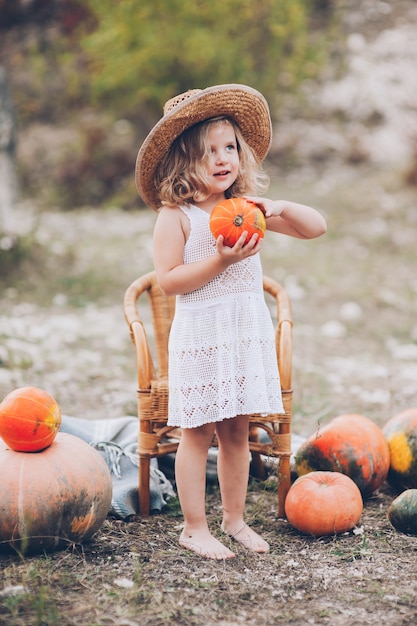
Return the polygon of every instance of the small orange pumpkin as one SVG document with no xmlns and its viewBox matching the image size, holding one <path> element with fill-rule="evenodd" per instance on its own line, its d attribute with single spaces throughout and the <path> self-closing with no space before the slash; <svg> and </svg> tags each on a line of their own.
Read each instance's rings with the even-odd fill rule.
<svg viewBox="0 0 417 626">
<path fill-rule="evenodd" d="M 285 503 L 285 513 L 290 524 L 302 533 L 317 536 L 332 535 L 349 531 L 358 524 L 363 510 L 363 500 L 359 489 L 355 483 L 347 476 L 338 472 L 316 471 L 304 475 L 296 479 L 289 491 Z"/>
<path fill-rule="evenodd" d="M 112 496 L 112 482 L 110 470 L 99 452 L 78 437 L 65 433 L 58 433 L 53 443 L 42 451 L 29 454 L 10 450 L 0 438 L 0 474 L 2 483 L 1 490 L 0 517 L 0 554 L 18 552 L 22 554 L 37 553 L 59 549 L 71 543 L 81 543 L 89 539 L 99 528 L 105 519 L 110 509 Z"/>
<path fill-rule="evenodd" d="M 223 235 L 224 239 L 224 245 L 232 248 L 245 230 L 247 233 L 245 244 L 250 240 L 253 234 L 257 233 L 259 238 L 263 238 L 266 230 L 266 223 L 264 215 L 257 205 L 250 201 L 240 198 L 231 198 L 218 203 L 211 211 L 209 224 L 213 236 L 217 239 L 219 235 Z"/>
<path fill-rule="evenodd" d="M 25 387 L 16 389 L 7 395 L 0 404 L 0 436 L 14 451 L 33 452 L 41 450 L 49 446 L 53 441 L 61 425 L 61 410 L 55 399 L 44 390 L 34 387 Z"/>
</svg>

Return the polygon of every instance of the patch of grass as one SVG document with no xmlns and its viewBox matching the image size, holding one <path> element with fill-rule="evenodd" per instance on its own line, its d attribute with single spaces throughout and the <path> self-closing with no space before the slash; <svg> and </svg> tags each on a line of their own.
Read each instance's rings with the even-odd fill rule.
<svg viewBox="0 0 417 626">
<path fill-rule="evenodd" d="M 364 533 L 360 541 L 352 545 L 348 544 L 338 545 L 333 548 L 330 553 L 338 557 L 343 561 L 356 561 L 359 559 L 368 558 L 368 559 L 372 557 L 372 554 L 369 548 L 366 534 Z"/>
</svg>

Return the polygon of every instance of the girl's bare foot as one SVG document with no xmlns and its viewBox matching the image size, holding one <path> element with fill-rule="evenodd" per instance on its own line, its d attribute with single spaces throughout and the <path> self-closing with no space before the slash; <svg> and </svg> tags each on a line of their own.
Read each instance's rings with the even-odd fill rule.
<svg viewBox="0 0 417 626">
<path fill-rule="evenodd" d="M 195 531 L 186 534 L 185 529 L 180 536 L 179 543 L 182 547 L 195 552 L 200 556 L 216 560 L 222 560 L 235 557 L 235 554 L 210 534 L 209 530 Z"/>
<path fill-rule="evenodd" d="M 265 553 L 269 551 L 269 544 L 264 540 L 244 522 L 243 525 L 232 531 L 226 529 L 222 523 L 222 530 L 246 548 L 254 552 L 259 553 Z"/>
</svg>

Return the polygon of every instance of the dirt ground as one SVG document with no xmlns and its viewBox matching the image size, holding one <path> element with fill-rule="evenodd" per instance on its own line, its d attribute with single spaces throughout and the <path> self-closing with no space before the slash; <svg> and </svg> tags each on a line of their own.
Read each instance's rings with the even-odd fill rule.
<svg viewBox="0 0 417 626">
<path fill-rule="evenodd" d="M 393 415 L 417 404 L 417 294 L 416 263 L 417 190 L 404 181 L 413 158 L 412 147 L 417 105 L 407 89 L 416 77 L 412 46 L 403 45 L 417 21 L 414 3 L 364 2 L 354 21 L 347 23 L 351 53 L 343 75 L 315 92 L 316 121 L 289 119 L 280 136 L 298 165 L 284 172 L 273 170 L 272 197 L 284 197 L 313 204 L 327 216 L 328 234 L 319 240 L 306 242 L 268 235 L 262 255 L 265 272 L 284 284 L 291 298 L 294 323 L 293 383 L 294 391 L 293 433 L 304 438 L 337 415 L 356 412 L 367 416 L 381 426 Z M 127 523 L 109 518 L 89 544 L 31 558 L 0 557 L 0 623 L 9 626 L 125 626 L 274 624 L 352 626 L 403 626 L 417 622 L 417 539 L 394 531 L 387 518 L 387 509 L 396 494 L 387 483 L 366 501 L 360 524 L 351 534 L 315 539 L 301 535 L 278 516 L 274 482 L 249 484 L 247 521 L 271 543 L 268 555 L 252 555 L 233 543 L 237 558 L 224 563 L 210 562 L 180 549 L 177 542 L 183 518 L 175 498 L 163 513 Z M 136 276 L 151 269 L 151 234 L 155 216 L 150 211 L 84 210 L 69 212 L 39 210 L 36 204 L 24 202 L 16 213 L 18 226 L 32 237 L 32 245 L 15 278 L 9 281 L 0 301 L 0 397 L 19 386 L 32 385 L 47 389 L 58 400 L 65 415 L 95 419 L 135 415 L 135 358 L 121 310 L 124 289 Z M 207 488 L 207 508 L 211 527 L 217 529 L 221 515 L 218 488 Z M 381 109 L 385 122 L 377 124 L 369 112 Z M 390 8 L 392 17 L 389 27 L 379 30 Z M 351 113 L 347 118 L 340 103 L 343 99 Z M 403 91 L 391 89 L 395 76 Z M 362 27 L 365 20 L 369 30 L 365 38 Z M 409 8 L 398 16 L 398 6 Z M 375 91 L 370 77 L 377 76 Z"/>
</svg>

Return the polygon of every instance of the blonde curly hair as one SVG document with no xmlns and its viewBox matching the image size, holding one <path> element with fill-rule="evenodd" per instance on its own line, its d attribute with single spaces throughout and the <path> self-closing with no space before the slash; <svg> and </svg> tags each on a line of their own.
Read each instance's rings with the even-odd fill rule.
<svg viewBox="0 0 417 626">
<path fill-rule="evenodd" d="M 235 182 L 225 193 L 227 198 L 264 192 L 269 187 L 269 178 L 262 166 L 256 159 L 252 150 L 243 137 L 239 127 L 233 119 L 223 116 L 205 120 L 185 130 L 173 143 L 162 159 L 156 173 L 154 181 L 162 206 L 176 206 L 180 204 L 204 201 L 210 194 L 210 184 L 206 171 L 206 165 L 210 151 L 208 136 L 209 132 L 213 125 L 224 124 L 230 124 L 234 130 L 236 138 L 240 164 L 239 173 Z"/>
</svg>

